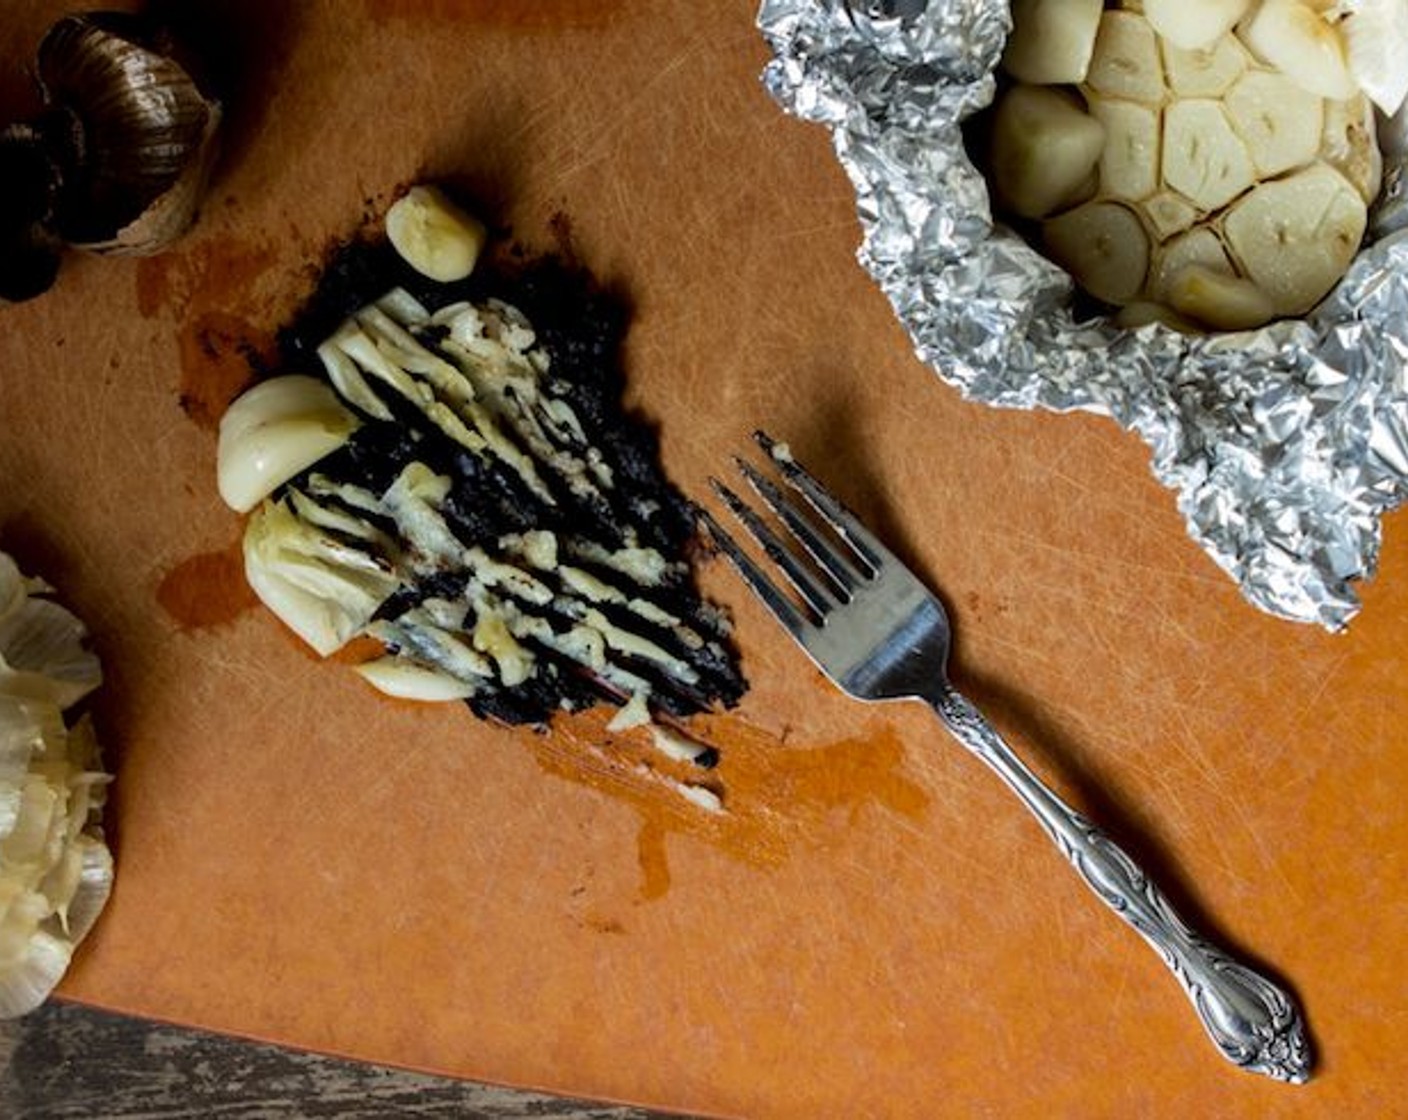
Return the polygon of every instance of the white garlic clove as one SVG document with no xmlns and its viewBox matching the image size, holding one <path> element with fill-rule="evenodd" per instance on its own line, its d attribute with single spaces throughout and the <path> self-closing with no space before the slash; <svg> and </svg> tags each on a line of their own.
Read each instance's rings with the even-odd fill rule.
<svg viewBox="0 0 1408 1120">
<path fill-rule="evenodd" d="M 1271 178 L 1311 161 L 1319 149 L 1323 127 L 1324 99 L 1308 92 L 1281 74 L 1255 70 L 1241 78 L 1226 95 L 1224 105 L 1233 126 L 1245 143 L 1258 177 Z"/>
<path fill-rule="evenodd" d="M 1288 177 L 1259 185 L 1230 209 L 1223 224 L 1227 242 L 1248 277 L 1270 296 L 1279 315 L 1299 316 L 1314 307 L 1344 275 L 1358 248 L 1367 223 L 1367 208 L 1361 196 L 1343 176 L 1326 165 L 1318 164 Z"/>
<path fill-rule="evenodd" d="M 338 399 L 329 385 L 305 375 L 287 375 L 260 382 L 236 400 L 221 419 L 217 457 L 218 487 L 223 500 L 236 512 L 247 512 L 280 486 L 344 444 L 360 422 Z"/>
<path fill-rule="evenodd" d="M 1344 38 L 1349 68 L 1354 79 L 1365 94 L 1390 118 L 1395 115 L 1408 98 L 1408 0 L 1360 0 L 1341 20 L 1339 29 Z"/>
<path fill-rule="evenodd" d="M 386 233 L 395 250 L 412 268 L 429 278 L 441 282 L 456 282 L 469 276 L 487 239 L 487 232 L 483 224 L 456 205 L 438 188 L 431 186 L 415 186 L 389 208 L 385 218 Z"/>
<path fill-rule="evenodd" d="M 1130 101 L 1100 98 L 1091 98 L 1090 113 L 1104 128 L 1105 143 L 1099 157 L 1099 181 L 1101 194 L 1110 198 L 1134 201 L 1145 199 L 1157 191 L 1161 141 L 1158 111 Z"/>
<path fill-rule="evenodd" d="M 1199 209 L 1210 211 L 1221 208 L 1252 186 L 1256 176 L 1247 148 L 1232 127 L 1219 103 L 1211 100 L 1194 99 L 1175 102 L 1164 113 L 1163 172 L 1164 183 L 1184 196 Z"/>
<path fill-rule="evenodd" d="M 1185 50 L 1165 40 L 1161 42 L 1165 70 L 1170 88 L 1176 96 L 1186 98 L 1218 98 L 1249 68 L 1250 57 L 1235 36 L 1227 35 L 1205 49 Z"/>
<path fill-rule="evenodd" d="M 1243 17 L 1252 0 L 1144 0 L 1144 14 L 1157 33 L 1175 46 L 1189 51 L 1206 49 L 1230 30 Z"/>
<path fill-rule="evenodd" d="M 1117 203 L 1091 202 L 1049 220 L 1043 226 L 1045 243 L 1054 260 L 1067 269 L 1078 283 L 1095 297 L 1113 304 L 1124 303 L 1133 298 L 1143 286 L 1149 262 L 1149 241 L 1141 222 L 1130 209 Z"/>
<path fill-rule="evenodd" d="M 1242 40 L 1257 58 L 1309 91 L 1322 97 L 1339 100 L 1347 99 L 1359 92 L 1359 86 L 1351 72 L 1344 39 L 1338 28 L 1324 16 L 1298 0 L 1262 0 L 1238 29 Z"/>
<path fill-rule="evenodd" d="M 1007 43 L 1002 63 L 1007 72 L 1020 81 L 1035 84 L 1077 84 L 1085 79 L 1103 9 L 1103 0 L 1012 0 L 1013 29 Z"/>
<path fill-rule="evenodd" d="M 1367 203 L 1372 203 L 1378 196 L 1382 187 L 1384 159 L 1378 142 L 1376 118 L 1373 105 L 1366 96 L 1360 95 L 1347 101 L 1325 101 L 1324 106 L 1324 126 L 1319 155 L 1343 174 L 1356 188 Z"/>
<path fill-rule="evenodd" d="M 994 121 L 992 159 L 993 181 L 1003 203 L 1019 216 L 1042 218 L 1074 202 L 1096 166 L 1105 142 L 1105 128 L 1081 109 L 1075 98 L 1059 90 L 1021 84 L 1013 88 L 998 105 Z"/>
<path fill-rule="evenodd" d="M 1196 320 L 1211 329 L 1234 331 L 1257 328 L 1266 324 L 1275 316 L 1275 307 L 1270 297 L 1251 281 L 1192 263 L 1176 273 L 1166 287 L 1165 296 L 1169 303 L 1177 312 Z"/>
<path fill-rule="evenodd" d="M 1169 287 L 1176 276 L 1190 267 L 1197 267 L 1203 270 L 1229 276 L 1235 276 L 1235 269 L 1220 239 L 1211 229 L 1200 227 L 1172 239 L 1157 252 L 1149 277 L 1148 291 L 1157 299 L 1167 300 Z"/>
<path fill-rule="evenodd" d="M 1141 15 L 1126 11 L 1106 11 L 1102 17 L 1086 81 L 1091 90 L 1107 96 L 1156 105 L 1164 99 L 1164 87 L 1157 38 L 1149 22 Z"/>
</svg>

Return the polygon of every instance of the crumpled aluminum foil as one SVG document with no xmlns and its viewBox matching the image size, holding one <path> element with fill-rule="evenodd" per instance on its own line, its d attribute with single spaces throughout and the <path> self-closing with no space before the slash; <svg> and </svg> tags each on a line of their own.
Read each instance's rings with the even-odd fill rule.
<svg viewBox="0 0 1408 1120">
<path fill-rule="evenodd" d="M 1344 282 L 1306 320 L 1280 322 L 1251 333 L 1189 337 L 1153 325 L 1128 332 L 1099 319 L 1075 319 L 1072 280 L 1014 233 L 993 223 L 985 183 L 964 152 L 961 123 L 993 100 L 995 72 L 1011 22 L 1008 0 L 763 0 L 757 20 L 775 55 L 762 75 L 767 89 L 788 112 L 830 128 L 837 154 L 855 185 L 863 239 L 858 257 L 886 293 L 924 361 L 969 398 L 1002 407 L 1105 413 L 1148 441 L 1156 477 L 1175 490 L 1191 536 L 1237 581 L 1247 600 L 1275 615 L 1341 630 L 1360 608 L 1352 583 L 1374 575 L 1381 536 L 1380 516 L 1408 498 L 1408 115 L 1400 113 L 1381 138 L 1387 166 L 1385 193 L 1371 216 L 1371 232 Z"/>
</svg>

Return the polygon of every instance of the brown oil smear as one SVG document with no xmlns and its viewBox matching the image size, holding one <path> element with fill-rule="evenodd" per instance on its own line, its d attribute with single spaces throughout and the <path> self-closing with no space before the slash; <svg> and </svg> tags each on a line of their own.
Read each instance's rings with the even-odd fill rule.
<svg viewBox="0 0 1408 1120">
<path fill-rule="evenodd" d="M 183 412 L 200 427 L 212 432 L 218 429 L 220 419 L 233 401 L 256 380 L 257 370 L 272 365 L 275 346 L 272 339 L 239 317 L 220 311 L 202 313 L 183 328 L 180 338 L 181 370 L 179 404 Z"/>
<path fill-rule="evenodd" d="M 830 842 L 838 814 L 851 824 L 870 806 L 914 820 L 923 816 L 931 795 L 904 773 L 904 746 L 893 730 L 882 724 L 872 734 L 814 747 L 780 742 L 776 736 L 733 716 L 700 717 L 690 725 L 693 736 L 720 749 L 721 761 L 714 771 L 701 771 L 687 763 L 674 763 L 660 757 L 642 728 L 618 734 L 606 730 L 612 712 L 594 711 L 558 720 L 549 734 L 537 734 L 530 739 L 539 765 L 548 772 L 629 802 L 642 818 L 636 850 L 641 872 L 640 901 L 663 898 L 671 883 L 666 841 L 672 832 L 703 840 L 737 860 L 752 866 L 777 866 L 798 846 L 819 846 Z M 665 779 L 705 785 L 721 793 L 726 811 L 716 814 L 689 804 Z"/>
<path fill-rule="evenodd" d="M 622 0 L 456 0 L 366 0 L 365 10 L 369 18 L 376 24 L 398 21 L 453 23 L 469 26 L 516 31 L 538 31 L 598 29 L 621 19 L 628 8 Z"/>
<path fill-rule="evenodd" d="M 231 623 L 243 613 L 257 605 L 258 601 L 245 580 L 240 542 L 225 549 L 198 554 L 178 564 L 163 576 L 156 590 L 156 601 L 182 631 L 211 629 Z"/>
<path fill-rule="evenodd" d="M 214 432 L 227 406 L 265 370 L 272 368 L 278 351 L 272 334 L 252 324 L 251 318 L 266 319 L 269 309 L 259 293 L 260 282 L 277 260 L 272 248 L 219 239 L 184 251 L 176 251 L 139 261 L 136 273 L 136 309 L 146 319 L 169 319 L 176 324 L 180 366 L 179 403 L 186 415 L 201 428 Z"/>
</svg>

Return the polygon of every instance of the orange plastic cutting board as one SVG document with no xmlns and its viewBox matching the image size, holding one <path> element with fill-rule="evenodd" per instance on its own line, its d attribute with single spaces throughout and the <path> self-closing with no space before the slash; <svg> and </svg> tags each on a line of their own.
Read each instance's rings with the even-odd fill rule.
<svg viewBox="0 0 1408 1120">
<path fill-rule="evenodd" d="M 853 195 L 822 130 L 784 117 L 757 81 L 766 57 L 750 1 L 204 4 L 243 80 L 229 115 L 226 154 L 199 228 L 169 255 L 147 261 L 73 258 L 47 297 L 0 311 L 0 545 L 42 571 L 91 625 L 108 674 L 96 714 L 118 775 L 109 820 L 119 863 L 116 894 L 62 989 L 68 998 L 167 1020 L 457 1075 L 728 1116 L 1401 1116 L 1408 1077 L 1407 692 L 1408 547 L 1402 515 L 1388 519 L 1382 567 L 1350 632 L 1337 637 L 1258 614 L 1189 539 L 1139 440 L 1096 418 L 1001 412 L 966 403 L 914 358 L 884 299 L 857 265 Z M 318 663 L 240 589 L 237 520 L 215 496 L 215 421 L 257 349 L 305 291 L 324 247 L 416 177 L 444 175 L 472 188 L 507 235 L 537 250 L 563 241 L 636 304 L 627 353 L 630 401 L 660 432 L 667 471 L 694 494 L 759 423 L 785 439 L 947 594 L 957 620 L 957 676 L 1040 770 L 1156 868 L 1191 917 L 1274 968 L 1304 1000 L 1321 1066 L 1310 1086 L 1288 1088 L 1237 1071 L 1215 1054 L 1160 961 L 1091 899 L 1010 796 L 919 709 L 862 707 L 832 692 L 717 564 L 703 573 L 708 592 L 732 608 L 752 690 L 738 711 L 698 725 L 722 747 L 730 814 L 715 820 L 610 761 L 640 745 L 585 716 L 544 735 L 490 729 L 457 707 L 425 709 L 382 701 L 340 665 Z M 3 104 L 17 113 L 25 88 L 19 69 L 61 3 L 6 4 Z"/>
</svg>

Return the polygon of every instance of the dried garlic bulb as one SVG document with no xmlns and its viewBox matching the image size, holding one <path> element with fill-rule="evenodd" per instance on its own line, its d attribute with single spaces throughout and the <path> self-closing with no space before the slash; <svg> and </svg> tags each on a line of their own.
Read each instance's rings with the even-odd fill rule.
<svg viewBox="0 0 1408 1120">
<path fill-rule="evenodd" d="M 38 50 L 34 71 L 46 109 L 36 121 L 14 125 L 0 133 L 0 274 L 0 298 L 16 301 L 40 294 L 53 283 L 64 243 L 103 254 L 149 255 L 162 251 L 194 223 L 214 160 L 222 106 L 202 90 L 172 42 L 156 27 L 125 13 L 97 12 L 63 17 L 48 30 Z"/>
<path fill-rule="evenodd" d="M 41 1004 L 65 973 L 74 949 L 90 931 L 107 900 L 113 877 L 112 859 L 98 824 L 109 776 L 103 772 L 97 742 L 86 716 L 69 725 L 64 716 L 102 680 L 97 658 L 85 648 L 86 630 L 75 616 L 46 597 L 47 586 L 22 576 L 11 557 L 0 552 L 0 1019 L 23 1015 Z"/>
<path fill-rule="evenodd" d="M 1017 0 L 1004 67 L 1018 82 L 998 101 L 992 125 L 991 179 L 999 208 L 1037 224 L 1044 250 L 1098 300 L 1123 308 L 1120 321 L 1131 326 L 1156 319 L 1177 327 L 1237 331 L 1308 312 L 1339 282 L 1358 249 L 1383 176 L 1373 103 L 1392 113 L 1408 92 L 1408 44 L 1397 55 L 1368 47 L 1368 29 L 1408 38 L 1408 0 L 1361 0 L 1333 5 L 1292 0 L 1141 0 L 1106 5 L 1095 0 Z"/>
</svg>

